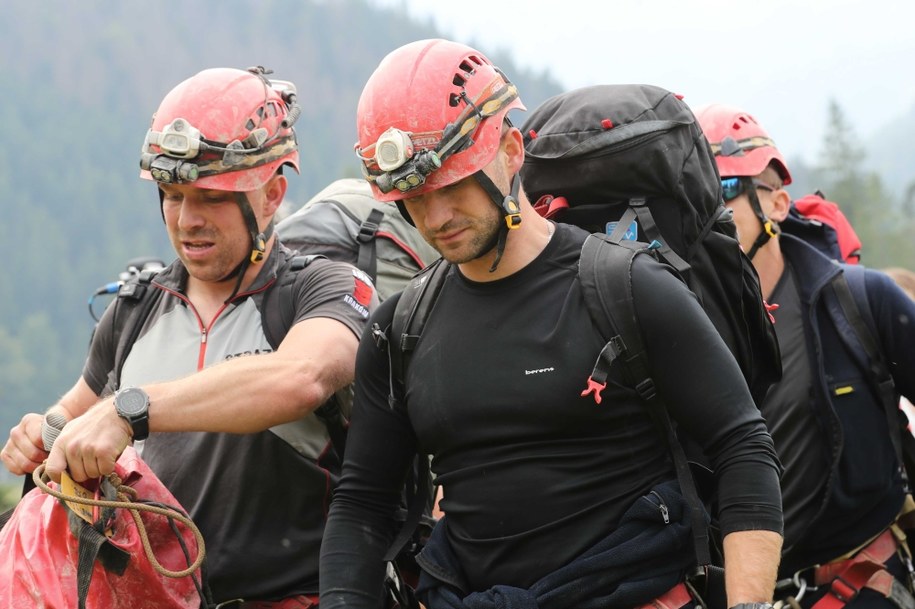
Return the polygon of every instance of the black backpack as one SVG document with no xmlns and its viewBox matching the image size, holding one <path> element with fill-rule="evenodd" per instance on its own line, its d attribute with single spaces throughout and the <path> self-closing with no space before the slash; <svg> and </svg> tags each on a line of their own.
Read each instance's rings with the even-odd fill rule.
<svg viewBox="0 0 915 609">
<path fill-rule="evenodd" d="M 659 87 L 644 85 L 606 85 L 583 88 L 551 98 L 533 112 L 524 126 L 526 159 L 521 172 L 524 189 L 540 210 L 556 220 L 581 226 L 614 246 L 625 245 L 630 252 L 646 251 L 673 266 L 697 297 L 738 362 L 758 404 L 770 385 L 780 378 L 780 361 L 775 334 L 761 297 L 758 277 L 750 261 L 741 253 L 731 215 L 723 206 L 719 176 L 712 152 L 691 110 L 679 97 Z"/>
<path fill-rule="evenodd" d="M 747 257 L 741 252 L 730 212 L 723 206 L 720 179 L 711 149 L 690 109 L 679 96 L 661 88 L 647 85 L 605 85 L 579 89 L 549 99 L 531 114 L 524 126 L 526 159 L 521 172 L 523 187 L 540 212 L 556 220 L 577 225 L 593 233 L 584 244 L 579 271 L 593 320 L 609 339 L 592 372 L 592 383 L 602 384 L 611 365 L 618 360 L 632 385 L 637 389 L 667 438 L 682 490 L 693 507 L 694 539 L 698 565 L 710 565 L 706 525 L 700 517 L 702 510 L 682 444 L 664 406 L 657 397 L 647 367 L 637 311 L 632 300 L 630 269 L 636 255 L 650 255 L 672 266 L 697 297 L 738 362 L 756 403 L 760 405 L 770 385 L 781 377 L 781 365 L 776 336 L 761 296 L 758 275 Z"/>
<path fill-rule="evenodd" d="M 583 227 L 593 233 L 583 245 L 579 274 L 593 320 L 608 340 L 588 381 L 597 394 L 612 364 L 621 361 L 625 375 L 643 399 L 669 444 L 681 489 L 692 507 L 694 543 L 698 566 L 708 568 L 712 563 L 704 505 L 695 486 L 684 448 L 662 402 L 657 398 L 648 370 L 630 284 L 630 267 L 636 255 L 649 255 L 669 263 L 697 296 L 739 363 L 758 404 L 781 373 L 777 339 L 761 296 L 758 275 L 738 245 L 733 219 L 723 205 L 720 180 L 711 150 L 689 108 L 673 94 L 653 86 L 594 86 L 551 98 L 533 112 L 524 127 L 526 158 L 521 173 L 524 188 L 544 216 Z M 450 264 L 439 260 L 423 271 L 404 289 L 386 338 L 390 341 L 393 399 L 400 394 L 409 358 L 442 286 Z"/>
</svg>

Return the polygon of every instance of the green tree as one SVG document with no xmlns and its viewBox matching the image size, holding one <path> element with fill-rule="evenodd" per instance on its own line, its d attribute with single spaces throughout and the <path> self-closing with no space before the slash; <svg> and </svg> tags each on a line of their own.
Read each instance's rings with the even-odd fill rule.
<svg viewBox="0 0 915 609">
<path fill-rule="evenodd" d="M 885 186 L 879 174 L 865 169 L 866 154 L 844 112 L 835 100 L 831 100 L 828 109 L 827 126 L 818 166 L 814 171 L 816 182 L 829 199 L 838 203 L 862 240 L 862 261 L 869 266 L 877 268 L 886 266 L 903 264 L 904 260 L 911 260 L 915 252 L 910 236 L 914 227 L 912 217 L 904 215 L 890 192 Z"/>
</svg>

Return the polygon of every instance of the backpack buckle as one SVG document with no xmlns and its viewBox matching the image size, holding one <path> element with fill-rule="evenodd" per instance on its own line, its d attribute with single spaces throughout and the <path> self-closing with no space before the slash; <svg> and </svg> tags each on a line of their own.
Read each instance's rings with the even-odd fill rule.
<svg viewBox="0 0 915 609">
<path fill-rule="evenodd" d="M 371 329 L 371 335 L 377 347 L 381 349 L 385 347 L 389 341 L 387 335 L 386 330 L 382 329 L 377 322 L 372 324 Z"/>
<path fill-rule="evenodd" d="M 380 223 L 373 222 L 371 217 L 367 219 L 360 225 L 359 232 L 356 239 L 359 243 L 367 243 L 374 239 L 380 227 Z"/>
<path fill-rule="evenodd" d="M 606 382 L 600 384 L 591 377 L 589 377 L 587 381 L 587 386 L 585 390 L 580 393 L 581 397 L 585 397 L 590 394 L 592 394 L 596 404 L 600 404 L 602 400 L 601 392 L 606 388 Z"/>
</svg>

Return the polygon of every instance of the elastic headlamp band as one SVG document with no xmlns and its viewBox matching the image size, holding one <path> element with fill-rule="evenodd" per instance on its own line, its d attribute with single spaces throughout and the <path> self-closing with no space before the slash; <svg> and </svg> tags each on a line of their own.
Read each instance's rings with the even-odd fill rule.
<svg viewBox="0 0 915 609">
<path fill-rule="evenodd" d="M 167 154 L 146 152 L 141 156 L 140 167 L 150 172 L 154 180 L 166 183 L 183 183 L 192 182 L 200 178 L 230 172 L 253 168 L 268 164 L 285 156 L 296 149 L 296 142 L 293 133 L 276 139 L 271 145 L 252 150 L 243 151 L 247 154 L 233 155 L 231 149 L 227 155 L 206 161 L 194 163 L 175 159 Z"/>
<path fill-rule="evenodd" d="M 742 156 L 745 152 L 764 147 L 769 147 L 776 148 L 775 143 L 771 138 L 760 136 L 756 136 L 740 140 L 736 140 L 732 137 L 728 136 L 719 143 L 711 143 L 710 145 L 714 156 L 723 156 L 727 157 L 736 156 Z"/>
<path fill-rule="evenodd" d="M 450 129 L 446 128 L 443 134 L 443 141 L 436 150 L 440 158 L 444 161 L 454 148 L 460 150 L 459 143 L 465 138 L 469 137 L 485 119 L 497 114 L 503 108 L 519 96 L 517 89 L 510 81 L 477 106 L 468 100 L 466 106 L 451 128 L 457 127 L 457 132 L 449 138 Z"/>
</svg>

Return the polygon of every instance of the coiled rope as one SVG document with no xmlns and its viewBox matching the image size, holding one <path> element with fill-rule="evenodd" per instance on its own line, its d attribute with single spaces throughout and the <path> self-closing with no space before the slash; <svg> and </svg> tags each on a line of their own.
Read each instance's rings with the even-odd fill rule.
<svg viewBox="0 0 915 609">
<path fill-rule="evenodd" d="M 157 573 L 170 578 L 179 578 L 187 576 L 199 569 L 205 558 L 205 546 L 203 537 L 198 528 L 190 518 L 174 507 L 146 504 L 138 501 L 137 491 L 131 487 L 122 484 L 122 480 L 114 473 L 108 475 L 107 479 L 117 491 L 118 500 L 105 500 L 67 495 L 48 486 L 50 479 L 45 477 L 45 464 L 41 463 L 33 472 L 33 480 L 38 488 L 47 494 L 67 502 L 106 508 L 126 509 L 131 515 L 137 527 L 146 556 Z M 155 556 L 140 514 L 145 511 L 179 521 L 192 532 L 197 544 L 197 557 L 189 567 L 179 571 L 173 571 L 164 567 Z"/>
</svg>

